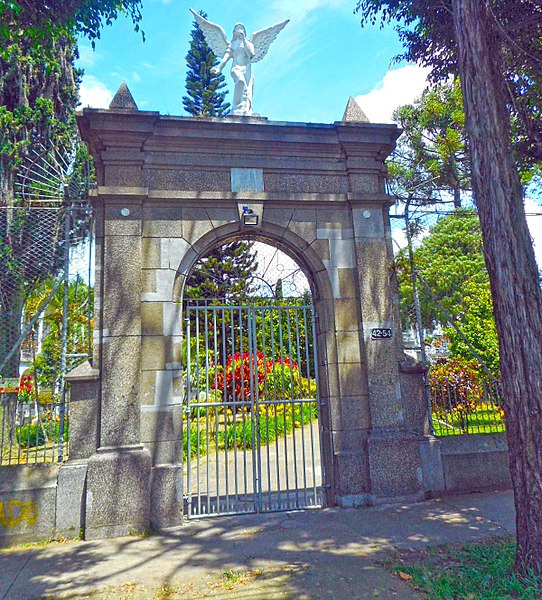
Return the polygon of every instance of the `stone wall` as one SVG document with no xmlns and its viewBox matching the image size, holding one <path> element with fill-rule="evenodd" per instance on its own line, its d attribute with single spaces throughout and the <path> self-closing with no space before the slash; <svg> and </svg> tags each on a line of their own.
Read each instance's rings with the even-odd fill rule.
<svg viewBox="0 0 542 600">
<path fill-rule="evenodd" d="M 496 433 L 494 434 L 466 435 L 462 436 L 447 436 L 440 439 L 440 450 L 442 459 L 444 486 L 445 492 L 470 492 L 511 486 L 506 438 L 505 433 Z"/>
<path fill-rule="evenodd" d="M 59 467 L 55 465 L 41 465 L 33 466 L 22 465 L 18 466 L 0 467 L 0 543 L 4 545 L 31 541 L 46 540 L 53 535 L 56 523 L 56 512 L 57 480 Z"/>
</svg>

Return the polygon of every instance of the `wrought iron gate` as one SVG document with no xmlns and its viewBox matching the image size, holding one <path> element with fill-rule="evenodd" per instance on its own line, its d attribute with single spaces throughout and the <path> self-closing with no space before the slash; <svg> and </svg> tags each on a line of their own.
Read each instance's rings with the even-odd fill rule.
<svg viewBox="0 0 542 600">
<path fill-rule="evenodd" d="M 302 300 L 259 300 L 250 305 L 216 305 L 209 301 L 188 300 L 186 305 L 185 372 L 185 404 L 183 418 L 183 443 L 186 479 L 185 512 L 189 517 L 239 513 L 287 510 L 321 506 L 322 465 L 320 443 L 318 378 L 313 307 Z"/>
</svg>

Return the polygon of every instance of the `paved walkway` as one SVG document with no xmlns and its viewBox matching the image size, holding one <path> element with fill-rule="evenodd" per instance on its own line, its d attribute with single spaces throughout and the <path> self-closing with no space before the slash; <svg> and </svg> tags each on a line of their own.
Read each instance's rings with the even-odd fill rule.
<svg viewBox="0 0 542 600">
<path fill-rule="evenodd" d="M 259 448 L 259 453 L 248 448 L 244 452 L 242 448 L 216 451 L 211 451 L 208 455 L 191 457 L 189 463 L 191 474 L 190 489 L 192 493 L 192 514 L 244 512 L 254 510 L 255 496 L 255 478 L 257 472 L 260 481 L 261 497 L 261 512 L 321 505 L 320 490 L 322 476 L 318 421 L 314 420 L 311 424 L 296 429 L 291 433 Z"/>
<path fill-rule="evenodd" d="M 217 517 L 192 521 L 175 531 L 142 539 L 134 537 L 90 542 L 79 542 L 7 549 L 0 552 L 0 599 L 26 599 L 67 597 L 104 599 L 109 598 L 176 598 L 271 599 L 278 598 L 299 599 L 418 598 L 417 594 L 402 581 L 385 570 L 381 562 L 388 550 L 478 539 L 489 536 L 502 535 L 514 532 L 514 512 L 512 495 L 509 491 L 451 497 L 417 504 L 359 509 L 328 509 L 236 517 Z"/>
</svg>

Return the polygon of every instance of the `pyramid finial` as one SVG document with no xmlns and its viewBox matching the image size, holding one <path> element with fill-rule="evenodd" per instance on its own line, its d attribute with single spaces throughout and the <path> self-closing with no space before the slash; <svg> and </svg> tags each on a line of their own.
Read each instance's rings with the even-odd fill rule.
<svg viewBox="0 0 542 600">
<path fill-rule="evenodd" d="M 369 120 L 359 105 L 352 96 L 350 96 L 345 110 L 343 115 L 342 122 L 364 122 L 369 123 Z"/>
<path fill-rule="evenodd" d="M 123 81 L 111 102 L 109 106 L 110 109 L 138 110 L 137 106 L 131 93 L 126 83 Z"/>
</svg>

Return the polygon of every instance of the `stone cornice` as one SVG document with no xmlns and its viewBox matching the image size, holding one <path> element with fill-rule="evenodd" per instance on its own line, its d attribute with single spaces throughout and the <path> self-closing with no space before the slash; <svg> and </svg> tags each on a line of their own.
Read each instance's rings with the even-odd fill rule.
<svg viewBox="0 0 542 600">
<path fill-rule="evenodd" d="M 345 161 L 351 163 L 348 168 L 371 168 L 371 163 L 382 161 L 391 151 L 400 131 L 396 126 L 365 123 L 341 123 L 325 124 L 276 122 L 259 119 L 203 119 L 162 116 L 155 112 L 86 109 L 77 115 L 78 124 L 84 139 L 89 145 L 97 163 L 145 164 L 145 168 L 177 168 L 200 164 L 204 168 L 225 166 L 220 157 L 227 157 L 229 166 L 235 163 L 254 168 L 265 162 L 269 168 L 279 170 L 288 166 L 297 171 L 309 171 L 319 169 L 345 171 Z"/>
<path fill-rule="evenodd" d="M 209 202 L 215 202 L 219 201 L 227 203 L 245 201 L 249 202 L 280 203 L 292 204 L 301 203 L 349 203 L 355 205 L 372 205 L 393 204 L 395 199 L 385 194 L 368 194 L 353 193 L 341 194 L 319 193 L 284 193 L 236 192 L 210 191 L 166 190 L 155 189 L 151 190 L 145 187 L 107 186 L 99 186 L 91 191 L 91 196 L 97 200 L 106 200 L 116 202 L 143 201 L 150 204 L 175 201 L 180 203 Z"/>
</svg>

